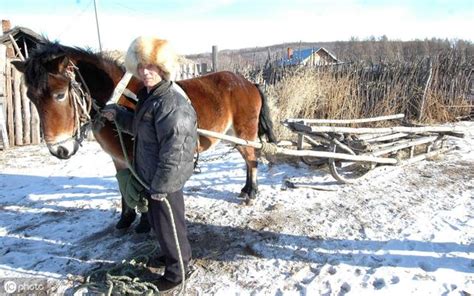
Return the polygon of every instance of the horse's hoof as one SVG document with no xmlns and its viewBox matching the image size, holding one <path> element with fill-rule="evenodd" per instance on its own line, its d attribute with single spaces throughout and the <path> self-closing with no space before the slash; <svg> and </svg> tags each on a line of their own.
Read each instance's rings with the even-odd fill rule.
<svg viewBox="0 0 474 296">
<path fill-rule="evenodd" d="M 247 199 L 243 200 L 242 205 L 248 206 L 252 206 L 255 202 L 255 199 L 253 198 L 245 198 Z"/>
<path fill-rule="evenodd" d="M 150 232 L 151 228 L 148 222 L 143 222 L 143 220 L 141 220 L 139 224 L 135 227 L 135 232 L 141 234 Z"/>
<path fill-rule="evenodd" d="M 120 220 L 118 222 L 115 227 L 115 228 L 120 230 L 121 229 L 125 229 L 131 226 L 135 219 L 135 215 L 130 215 L 132 216 L 121 216 Z"/>
<path fill-rule="evenodd" d="M 239 199 L 245 199 L 243 200 L 249 199 L 249 196 L 247 192 L 242 191 L 238 196 Z"/>
</svg>

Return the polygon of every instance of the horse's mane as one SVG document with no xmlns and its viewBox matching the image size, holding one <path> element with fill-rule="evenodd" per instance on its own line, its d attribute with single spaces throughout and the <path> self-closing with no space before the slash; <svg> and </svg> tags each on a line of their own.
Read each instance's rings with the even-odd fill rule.
<svg viewBox="0 0 474 296">
<path fill-rule="evenodd" d="M 49 61 L 62 56 L 78 56 L 83 57 L 97 64 L 104 63 L 111 64 L 122 69 L 124 69 L 123 63 L 106 53 L 94 53 L 90 48 L 70 47 L 59 44 L 57 41 L 51 41 L 46 39 L 36 48 L 32 51 L 27 61 L 24 73 L 26 82 L 28 84 L 40 91 L 44 91 L 46 89 L 48 82 L 48 70 L 44 65 Z"/>
</svg>

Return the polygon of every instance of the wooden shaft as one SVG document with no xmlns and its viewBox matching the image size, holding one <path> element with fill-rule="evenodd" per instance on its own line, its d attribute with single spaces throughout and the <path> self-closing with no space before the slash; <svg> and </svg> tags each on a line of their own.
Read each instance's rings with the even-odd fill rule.
<svg viewBox="0 0 474 296">
<path fill-rule="evenodd" d="M 307 156 L 319 158 L 330 158 L 348 160 L 354 161 L 371 162 L 386 164 L 396 164 L 397 160 L 393 158 L 384 158 L 376 157 L 368 155 L 351 155 L 347 154 L 322 151 L 294 150 L 277 147 L 277 154 L 281 154 L 293 156 Z M 261 149 L 263 145 L 260 143 L 252 141 L 249 141 L 231 136 L 226 135 L 211 131 L 201 129 L 197 129 L 199 135 L 216 138 L 234 143 L 234 144 L 252 147 L 257 149 Z"/>
</svg>

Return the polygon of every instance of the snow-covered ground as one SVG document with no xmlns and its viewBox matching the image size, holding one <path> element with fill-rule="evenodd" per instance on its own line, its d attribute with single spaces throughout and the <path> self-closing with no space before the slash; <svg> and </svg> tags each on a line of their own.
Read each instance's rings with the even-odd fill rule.
<svg viewBox="0 0 474 296">
<path fill-rule="evenodd" d="M 235 150 L 223 159 L 201 163 L 201 173 L 193 175 L 185 188 L 189 236 L 193 249 L 195 272 L 188 285 L 187 294 L 192 295 L 436 295 L 474 295 L 474 123 L 460 123 L 469 129 L 469 135 L 463 139 L 451 138 L 450 142 L 461 148 L 442 157 L 402 167 L 385 166 L 373 170 L 368 177 L 353 185 L 338 185 L 326 171 L 313 169 L 301 164 L 262 164 L 259 171 L 260 194 L 254 206 L 243 206 L 237 198 L 245 179 L 244 162 Z M 0 152 L 0 295 L 5 292 L 3 284 L 6 280 L 19 281 L 29 278 L 47 278 L 62 291 L 78 284 L 87 273 L 106 262 L 118 262 L 134 253 L 144 241 L 152 241 L 154 236 L 115 231 L 114 226 L 120 216 L 120 198 L 111 160 L 94 141 L 87 142 L 71 160 L 61 161 L 51 156 L 45 147 L 23 147 Z M 288 179 L 298 184 L 317 185 L 320 190 L 309 188 L 287 188 L 284 183 Z M 215 151 L 204 153 L 201 158 L 222 155 L 229 147 L 220 144 Z"/>
</svg>

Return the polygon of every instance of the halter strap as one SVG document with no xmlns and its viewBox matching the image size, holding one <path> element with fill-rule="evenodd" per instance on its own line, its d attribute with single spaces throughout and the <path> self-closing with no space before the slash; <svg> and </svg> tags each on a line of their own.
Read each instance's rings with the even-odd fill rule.
<svg viewBox="0 0 474 296">
<path fill-rule="evenodd" d="M 80 145 L 84 139 L 86 135 L 87 130 L 92 120 L 89 113 L 93 107 L 96 112 L 100 110 L 99 106 L 95 102 L 90 95 L 90 91 L 81 74 L 78 67 L 70 60 L 65 73 L 70 80 L 70 84 L 71 98 L 73 105 L 74 109 L 75 127 L 76 130 L 73 137 Z M 81 82 L 82 83 L 77 82 L 76 77 L 76 72 Z"/>
</svg>

